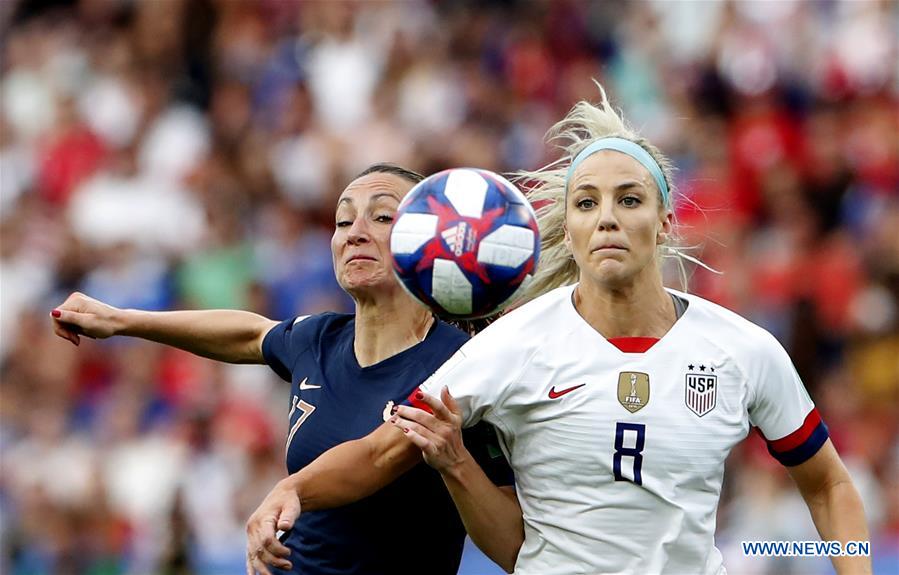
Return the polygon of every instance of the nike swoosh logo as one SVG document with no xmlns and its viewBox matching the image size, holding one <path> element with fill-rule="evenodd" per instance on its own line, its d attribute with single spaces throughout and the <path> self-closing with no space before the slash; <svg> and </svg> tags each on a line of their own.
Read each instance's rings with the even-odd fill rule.
<svg viewBox="0 0 899 575">
<path fill-rule="evenodd" d="M 583 383 L 566 389 L 556 391 L 555 386 L 551 388 L 548 395 L 550 399 L 556 399 L 577 389 L 586 385 L 587 384 Z"/>
<path fill-rule="evenodd" d="M 309 379 L 308 378 L 304 378 L 304 379 L 299 385 L 299 389 L 302 390 L 320 389 L 321 387 L 322 386 L 316 385 L 310 385 L 305 382 Z"/>
</svg>

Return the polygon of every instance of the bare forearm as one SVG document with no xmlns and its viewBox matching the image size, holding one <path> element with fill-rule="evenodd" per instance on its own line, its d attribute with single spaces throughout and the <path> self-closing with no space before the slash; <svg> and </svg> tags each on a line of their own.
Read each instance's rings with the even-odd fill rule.
<svg viewBox="0 0 899 575">
<path fill-rule="evenodd" d="M 459 466 L 442 474 L 444 482 L 459 512 L 468 533 L 474 543 L 489 557 L 509 573 L 513 572 L 519 551 L 524 539 L 523 519 L 521 510 L 513 490 L 499 488 L 489 479 L 481 468 L 469 455 Z"/>
<path fill-rule="evenodd" d="M 869 541 L 869 536 L 861 500 L 857 491 L 851 482 L 847 480 L 833 484 L 806 499 L 814 522 L 823 541 L 840 541 L 845 549 L 848 541 Z M 870 557 L 831 557 L 834 567 L 839 574 L 872 573 Z"/>
<path fill-rule="evenodd" d="M 392 427 L 383 426 L 367 437 L 341 444 L 330 449 L 304 468 L 290 476 L 290 482 L 299 496 L 303 510 L 328 509 L 357 501 L 371 495 L 394 480 L 417 464 L 421 463 L 421 453 Z"/>
<path fill-rule="evenodd" d="M 137 310 L 121 310 L 116 319 L 117 327 L 116 334 L 137 337 L 179 348 L 204 357 L 234 363 L 264 363 L 260 340 L 277 323 L 255 313 L 233 310 L 213 310 L 152 312 Z"/>
</svg>

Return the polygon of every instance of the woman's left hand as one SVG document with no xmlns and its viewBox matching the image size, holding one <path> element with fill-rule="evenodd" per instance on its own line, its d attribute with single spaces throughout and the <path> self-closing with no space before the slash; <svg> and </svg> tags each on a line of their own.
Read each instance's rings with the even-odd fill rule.
<svg viewBox="0 0 899 575">
<path fill-rule="evenodd" d="M 424 459 L 428 464 L 442 473 L 450 471 L 469 459 L 470 455 L 464 445 L 462 437 L 462 417 L 460 408 L 445 386 L 439 399 L 423 393 L 416 399 L 427 405 L 433 413 L 409 406 L 398 406 L 396 413 L 389 421 L 398 428 L 422 451 Z"/>
<path fill-rule="evenodd" d="M 246 575 L 271 575 L 269 565 L 288 571 L 293 568 L 289 559 L 291 552 L 278 538 L 277 531 L 285 531 L 292 528 L 301 511 L 300 500 L 288 477 L 280 481 L 269 493 L 246 523 L 247 540 Z"/>
</svg>

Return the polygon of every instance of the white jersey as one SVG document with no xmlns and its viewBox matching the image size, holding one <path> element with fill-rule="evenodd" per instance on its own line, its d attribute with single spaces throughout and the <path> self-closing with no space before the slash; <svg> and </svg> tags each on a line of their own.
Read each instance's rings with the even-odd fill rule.
<svg viewBox="0 0 899 575">
<path fill-rule="evenodd" d="M 513 470 L 524 518 L 525 538 L 514 572 L 520 575 L 570 575 L 576 573 L 723 573 L 722 556 L 713 543 L 725 458 L 755 424 L 769 440 L 773 455 L 792 466 L 815 454 L 828 435 L 786 352 L 768 332 L 720 306 L 694 296 L 671 292 L 689 302 L 685 312 L 663 338 L 642 354 L 622 352 L 584 321 L 572 304 L 573 285 L 554 290 L 502 318 L 467 343 L 420 388 L 437 397 L 445 384 L 461 406 L 466 428 L 483 419 L 495 426 Z"/>
</svg>

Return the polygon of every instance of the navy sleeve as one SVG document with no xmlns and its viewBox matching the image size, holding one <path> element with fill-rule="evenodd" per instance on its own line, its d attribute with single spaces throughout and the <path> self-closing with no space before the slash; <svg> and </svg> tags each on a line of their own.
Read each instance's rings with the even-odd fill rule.
<svg viewBox="0 0 899 575">
<path fill-rule="evenodd" d="M 291 382 L 291 371 L 299 351 L 305 348 L 300 340 L 302 333 L 298 326 L 309 321 L 310 316 L 301 316 L 283 321 L 272 328 L 263 339 L 262 351 L 265 362 L 273 369 L 277 375 L 287 382 Z"/>
</svg>

